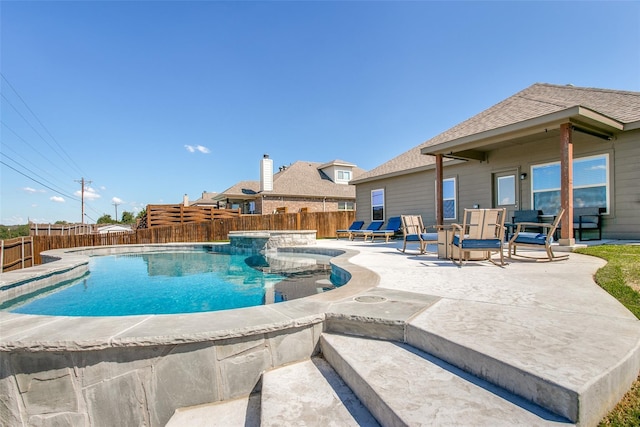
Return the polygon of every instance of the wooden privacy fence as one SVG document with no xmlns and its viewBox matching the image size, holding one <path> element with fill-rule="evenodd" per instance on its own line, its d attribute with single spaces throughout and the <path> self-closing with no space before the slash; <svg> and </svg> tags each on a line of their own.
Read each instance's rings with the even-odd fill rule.
<svg viewBox="0 0 640 427">
<path fill-rule="evenodd" d="M 178 205 L 147 205 L 146 214 L 146 227 L 150 228 L 159 226 L 212 221 L 218 219 L 236 218 L 240 216 L 240 209 L 219 209 L 214 207 L 192 206 L 186 206 L 180 204 Z"/>
<path fill-rule="evenodd" d="M 40 253 L 47 250 L 91 246 L 97 246 L 186 242 L 209 242 L 227 240 L 229 231 L 284 230 L 317 230 L 317 238 L 332 238 L 336 236 L 335 230 L 346 229 L 355 218 L 355 211 L 340 211 L 338 212 L 323 212 L 259 215 L 240 215 L 233 217 L 209 221 L 139 229 L 132 233 L 118 233 L 60 236 L 33 236 L 34 264 L 41 264 Z"/>
<path fill-rule="evenodd" d="M 34 264 L 34 249 L 33 238 L 31 237 L 22 237 L 0 241 L 0 272 L 15 270 L 33 266 Z"/>
<path fill-rule="evenodd" d="M 70 235 L 89 234 L 95 232 L 98 226 L 94 224 L 40 224 L 30 223 L 30 235 Z"/>
</svg>

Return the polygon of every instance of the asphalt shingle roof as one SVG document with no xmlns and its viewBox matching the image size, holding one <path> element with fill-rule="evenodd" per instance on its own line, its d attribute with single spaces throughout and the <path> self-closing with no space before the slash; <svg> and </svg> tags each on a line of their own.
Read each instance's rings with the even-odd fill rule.
<svg viewBox="0 0 640 427">
<path fill-rule="evenodd" d="M 355 198 L 355 189 L 354 185 L 336 184 L 318 168 L 329 164 L 316 162 L 298 161 L 274 174 L 273 181 L 273 191 L 260 192 L 260 181 L 241 181 L 220 194 L 226 197 L 249 198 L 248 196 L 259 194 L 295 196 L 347 198 Z M 364 173 L 363 169 L 356 167 L 352 167 L 352 179 L 356 179 Z M 353 165 L 349 162 L 334 161 L 344 165 Z"/>
<path fill-rule="evenodd" d="M 407 173 L 420 170 L 435 164 L 435 157 L 421 154 L 421 149 L 506 126 L 578 106 L 585 107 L 625 124 L 640 121 L 640 93 L 636 92 L 536 83 L 476 115 L 392 159 L 360 176 L 357 180 L 364 180 L 382 176 Z"/>
</svg>

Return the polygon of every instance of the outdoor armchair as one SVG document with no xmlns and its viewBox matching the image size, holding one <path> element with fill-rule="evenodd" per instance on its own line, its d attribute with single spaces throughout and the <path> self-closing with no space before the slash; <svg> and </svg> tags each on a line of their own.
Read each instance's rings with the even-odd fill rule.
<svg viewBox="0 0 640 427">
<path fill-rule="evenodd" d="M 566 259 L 568 255 L 557 256 L 553 253 L 552 246 L 554 239 L 554 234 L 560 223 L 560 221 L 565 212 L 562 208 L 558 214 L 557 214 L 553 223 L 519 223 L 513 236 L 509 241 L 508 250 L 508 255 L 511 259 L 512 254 L 527 258 L 538 260 L 545 260 L 545 258 L 525 255 L 515 253 L 518 247 L 540 248 L 544 248 L 547 256 L 546 261 L 552 261 Z M 535 232 L 531 232 L 523 231 L 528 227 L 540 227 L 543 231 L 539 233 Z"/>
<path fill-rule="evenodd" d="M 403 247 L 401 251 L 406 252 L 407 243 L 418 243 L 420 255 L 426 252 L 427 243 L 437 243 L 438 239 L 437 233 L 426 233 L 426 229 L 423 223 L 421 215 L 402 215 Z"/>
<path fill-rule="evenodd" d="M 458 249 L 458 262 L 461 266 L 464 259 L 468 258 L 470 251 L 476 251 L 485 252 L 485 258 L 497 265 L 491 257 L 492 252 L 497 252 L 500 256 L 500 266 L 504 266 L 504 260 L 503 251 L 506 209 L 465 209 L 463 224 L 452 224 L 453 228 L 453 232 L 451 245 Z M 452 260 L 455 264 L 455 256 L 452 255 Z"/>
</svg>

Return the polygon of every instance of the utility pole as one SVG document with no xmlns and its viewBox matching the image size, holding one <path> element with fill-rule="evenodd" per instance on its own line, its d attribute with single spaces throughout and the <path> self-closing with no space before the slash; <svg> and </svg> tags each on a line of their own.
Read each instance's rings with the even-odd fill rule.
<svg viewBox="0 0 640 427">
<path fill-rule="evenodd" d="M 121 204 L 114 201 L 113 204 L 115 207 L 115 220 L 118 221 L 118 205 Z"/>
<path fill-rule="evenodd" d="M 81 224 L 84 225 L 84 219 L 85 215 L 84 210 L 84 199 L 85 185 L 91 184 L 93 182 L 91 181 L 86 181 L 82 176 L 81 180 L 75 180 L 75 182 L 77 182 L 81 183 L 81 207 L 82 209 Z"/>
</svg>

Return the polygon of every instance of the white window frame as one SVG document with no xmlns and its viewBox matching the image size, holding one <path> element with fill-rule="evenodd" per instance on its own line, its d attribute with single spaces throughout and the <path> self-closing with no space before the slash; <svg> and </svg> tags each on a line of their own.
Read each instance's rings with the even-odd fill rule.
<svg viewBox="0 0 640 427">
<path fill-rule="evenodd" d="M 374 221 L 384 221 L 385 219 L 385 189 L 383 188 L 379 188 L 377 189 L 371 190 L 371 220 Z M 376 193 L 377 192 L 381 192 L 382 198 L 382 203 L 380 204 L 374 204 L 374 193 Z M 374 210 L 377 206 L 382 208 L 382 218 L 376 219 L 375 220 Z"/>
<path fill-rule="evenodd" d="M 338 211 L 351 211 L 355 210 L 355 202 L 351 201 L 338 201 Z"/>
<path fill-rule="evenodd" d="M 443 220 L 457 220 L 457 180 L 455 176 L 450 178 L 445 178 L 442 183 L 443 185 L 442 191 L 443 199 Z M 453 182 L 453 198 L 446 198 L 444 192 L 444 188 L 445 182 Z M 453 217 L 446 217 L 445 214 L 446 209 L 444 207 L 445 201 L 453 201 Z M 437 189 L 437 180 L 433 186 Z M 435 203 L 438 204 L 438 200 L 436 200 Z M 435 192 L 437 195 L 437 191 Z"/>
<path fill-rule="evenodd" d="M 605 181 L 602 183 L 591 185 L 574 185 L 573 190 L 595 187 L 604 185 L 606 194 L 605 193 L 606 213 L 610 212 L 610 200 L 611 196 L 610 175 L 610 162 L 609 153 L 605 153 L 595 155 L 573 158 L 574 181 L 575 183 L 575 164 L 586 161 L 599 158 L 603 158 L 605 162 Z M 559 181 L 557 187 L 547 188 L 540 190 L 535 190 L 535 176 L 534 169 L 549 166 L 556 166 L 560 169 L 560 161 L 559 161 L 538 164 L 530 166 L 531 186 L 531 206 L 535 209 L 539 209 L 534 205 L 535 201 L 535 194 L 544 192 L 555 191 L 561 192 L 560 183 Z M 554 214 L 558 212 L 545 212 L 545 214 Z M 580 206 L 576 206 L 574 199 L 574 206 L 578 207 Z"/>
<path fill-rule="evenodd" d="M 345 182 L 349 182 L 351 179 L 351 171 L 345 170 L 337 170 L 336 173 L 336 181 Z"/>
</svg>

